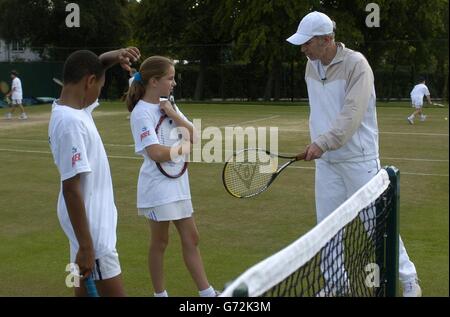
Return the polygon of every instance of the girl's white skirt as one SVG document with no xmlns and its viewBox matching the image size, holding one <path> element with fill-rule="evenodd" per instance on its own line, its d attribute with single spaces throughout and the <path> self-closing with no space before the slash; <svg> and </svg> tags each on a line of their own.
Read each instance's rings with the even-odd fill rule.
<svg viewBox="0 0 450 317">
<path fill-rule="evenodd" d="M 190 199 L 182 200 L 158 206 L 147 208 L 138 208 L 138 215 L 144 216 L 149 219 L 158 222 L 163 221 L 180 220 L 178 219 L 188 218 L 192 216 L 193 210 L 192 203 Z"/>
</svg>

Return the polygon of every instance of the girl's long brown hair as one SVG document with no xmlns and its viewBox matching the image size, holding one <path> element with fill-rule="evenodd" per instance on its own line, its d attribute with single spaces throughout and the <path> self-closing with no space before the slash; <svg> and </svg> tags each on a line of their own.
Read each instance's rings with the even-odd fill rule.
<svg viewBox="0 0 450 317">
<path fill-rule="evenodd" d="M 126 99 L 126 104 L 129 112 L 132 112 L 134 108 L 140 99 L 142 99 L 145 94 L 148 81 L 152 78 L 158 79 L 162 77 L 168 73 L 170 66 L 174 66 L 174 61 L 166 57 L 160 56 L 151 56 L 144 61 L 141 65 L 139 71 L 142 78 L 142 81 L 133 80 L 133 81 L 128 91 Z"/>
</svg>

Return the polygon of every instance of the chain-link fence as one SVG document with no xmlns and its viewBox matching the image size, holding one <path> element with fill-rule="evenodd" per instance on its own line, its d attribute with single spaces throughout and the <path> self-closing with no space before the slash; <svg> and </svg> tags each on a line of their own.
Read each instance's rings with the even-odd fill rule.
<svg viewBox="0 0 450 317">
<path fill-rule="evenodd" d="M 177 55 L 176 75 L 177 87 L 175 91 L 175 98 L 195 101 L 206 100 L 297 100 L 307 98 L 307 92 L 304 77 L 306 59 L 299 51 L 296 57 L 289 61 L 280 61 L 269 66 L 262 62 L 254 62 L 248 63 L 233 59 L 229 53 L 230 46 L 226 45 L 220 48 L 219 58 L 212 62 L 180 56 L 174 47 L 159 47 L 154 49 L 152 54 L 171 56 Z M 448 99 L 448 65 L 432 65 L 428 68 L 419 72 L 414 64 L 398 60 L 394 65 L 386 64 L 382 67 L 375 67 L 368 56 L 374 72 L 377 98 L 383 100 L 409 99 L 409 94 L 419 75 L 425 76 L 432 98 Z M 9 74 L 10 70 L 15 69 L 19 72 L 24 90 L 24 96 L 33 97 L 42 96 L 57 97 L 60 90 L 51 78 L 62 78 L 63 56 L 68 56 L 74 48 L 53 48 L 41 51 L 46 61 L 32 62 L 0 62 L 0 81 L 10 81 Z M 102 99 L 120 99 L 128 89 L 128 73 L 116 65 L 107 74 L 104 88 L 101 95 Z M 114 48 L 90 48 L 97 53 L 109 50 Z M 217 51 L 217 46 L 210 49 Z M 206 47 L 198 47 L 204 51 Z"/>
</svg>

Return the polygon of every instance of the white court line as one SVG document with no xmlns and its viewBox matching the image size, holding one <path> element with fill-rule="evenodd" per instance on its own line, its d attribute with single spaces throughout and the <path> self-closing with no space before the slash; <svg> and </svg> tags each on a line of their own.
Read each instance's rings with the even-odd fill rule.
<svg viewBox="0 0 450 317">
<path fill-rule="evenodd" d="M 448 137 L 449 135 L 450 134 L 436 133 L 419 133 L 399 132 L 379 132 L 379 134 L 398 135 L 410 135 L 429 136 L 441 136 Z M 309 133 L 309 130 L 291 129 L 279 128 L 278 130 L 282 132 L 294 132 L 305 133 Z"/>
<path fill-rule="evenodd" d="M 401 176 L 402 175 L 406 175 L 423 176 L 430 176 L 445 177 L 449 177 L 449 175 L 447 174 L 437 174 L 419 173 L 413 173 L 400 171 Z M 302 169 L 315 170 L 315 168 L 311 167 L 305 167 L 293 166 L 289 166 L 286 168 Z"/>
<path fill-rule="evenodd" d="M 449 162 L 449 160 L 447 159 L 430 159 L 412 158 L 403 158 L 385 157 L 381 157 L 380 160 L 389 160 L 408 161 L 429 162 Z M 288 156 L 293 156 L 299 154 L 297 153 L 280 153 L 280 154 Z"/>
<path fill-rule="evenodd" d="M 0 153 L 1 151 L 5 152 L 22 153 L 45 154 L 51 155 L 51 151 L 44 151 L 26 150 L 22 150 L 8 149 L 0 148 Z M 400 173 L 403 175 L 425 176 L 448 177 L 450 176 L 447 174 L 436 174 L 418 173 L 403 172 L 403 171 Z M 143 159 L 139 156 L 132 157 L 128 156 L 120 156 L 108 155 L 108 158 L 117 159 L 139 160 Z M 315 170 L 315 168 L 313 167 L 291 166 L 287 167 L 289 168 L 296 169 Z M 192 164 L 225 164 L 222 162 L 215 162 L 211 163 L 201 162 L 189 162 Z"/>
<path fill-rule="evenodd" d="M 40 143 L 44 143 L 48 144 L 48 141 L 44 140 L 40 140 L 24 139 L 11 139 L 7 138 L 9 139 L 0 140 L 1 141 L 6 141 L 4 140 L 10 141 L 19 142 L 23 142 Z M 131 145 L 119 144 L 109 144 L 105 143 L 104 145 L 106 146 L 119 147 L 132 147 L 135 145 L 129 144 Z"/>
<path fill-rule="evenodd" d="M 426 159 L 408 158 L 396 158 L 386 157 L 382 157 L 381 160 L 385 160 L 383 159 L 390 160 L 395 160 L 412 161 L 429 162 L 449 162 L 449 160 L 431 159 Z"/>
<path fill-rule="evenodd" d="M 51 154 L 51 152 L 49 151 L 44 151 L 26 150 L 22 150 L 6 149 L 0 148 L 0 151 L 6 152 L 21 153 L 28 153 L 45 154 Z"/>
<path fill-rule="evenodd" d="M 231 124 L 226 125 L 222 126 L 221 127 L 221 128 L 237 126 L 238 125 L 244 124 L 257 122 L 262 121 L 273 119 L 280 117 L 280 115 L 274 115 L 276 116 L 267 117 L 254 120 L 247 121 Z"/>
<path fill-rule="evenodd" d="M 444 136 L 448 137 L 449 135 L 449 134 L 431 133 L 412 133 L 394 132 L 378 132 L 381 134 L 385 134 L 402 135 L 412 135 L 429 136 Z"/>
<path fill-rule="evenodd" d="M 384 160 L 391 160 L 408 161 L 429 162 L 449 162 L 449 160 L 447 159 L 432 159 L 410 158 L 405 158 L 399 157 L 401 158 L 391 157 L 382 157 L 379 159 Z M 44 143 L 48 143 L 48 141 L 41 140 L 15 139 L 6 139 L 11 141 L 26 142 Z M 129 145 L 121 144 L 104 144 L 105 146 L 120 147 L 134 147 L 133 143 Z M 280 152 L 279 154 L 290 156 L 293 156 L 298 154 L 299 153 L 294 153 Z M 230 155 L 234 153 L 234 151 L 226 150 L 224 150 L 225 155 L 229 154 Z"/>
<path fill-rule="evenodd" d="M 448 173 L 447 175 L 443 174 L 435 174 L 419 173 L 413 173 L 405 172 L 401 172 L 400 171 L 401 175 L 406 175 L 423 176 L 430 176 L 445 177 L 449 177 Z"/>
</svg>

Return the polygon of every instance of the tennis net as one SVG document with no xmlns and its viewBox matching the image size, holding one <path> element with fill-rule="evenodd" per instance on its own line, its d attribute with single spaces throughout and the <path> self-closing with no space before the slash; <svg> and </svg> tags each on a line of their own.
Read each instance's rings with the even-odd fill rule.
<svg viewBox="0 0 450 317">
<path fill-rule="evenodd" d="M 385 167 L 373 179 L 353 195 L 330 215 L 308 232 L 290 245 L 247 270 L 224 289 L 221 296 L 228 297 L 262 296 L 267 297 L 326 297 L 331 296 L 372 297 L 395 296 L 397 291 L 398 263 L 398 233 L 399 171 L 394 167 Z"/>
</svg>

